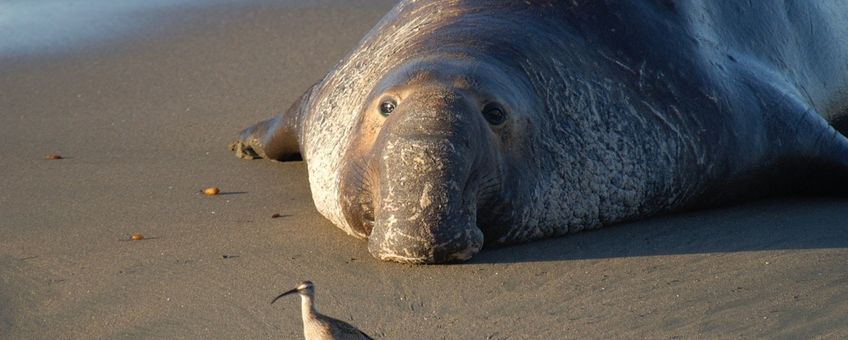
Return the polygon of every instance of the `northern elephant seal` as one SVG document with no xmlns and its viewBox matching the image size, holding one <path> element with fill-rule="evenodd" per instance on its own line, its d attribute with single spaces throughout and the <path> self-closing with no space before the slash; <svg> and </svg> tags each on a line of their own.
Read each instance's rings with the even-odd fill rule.
<svg viewBox="0 0 848 340">
<path fill-rule="evenodd" d="M 358 47 L 306 93 L 287 112 L 244 130 L 231 148 L 242 157 L 284 160 L 301 155 L 307 163 L 314 204 L 325 217 L 352 236 L 368 239 L 368 250 L 379 259 L 415 263 L 437 263 L 468 259 L 484 246 L 529 241 L 684 209 L 752 198 L 767 193 L 797 190 L 846 192 L 848 180 L 848 67 L 848 1 L 751 2 L 645 1 L 522 1 L 496 2 L 477 0 L 427 1 L 402 1 L 367 34 Z"/>
</svg>

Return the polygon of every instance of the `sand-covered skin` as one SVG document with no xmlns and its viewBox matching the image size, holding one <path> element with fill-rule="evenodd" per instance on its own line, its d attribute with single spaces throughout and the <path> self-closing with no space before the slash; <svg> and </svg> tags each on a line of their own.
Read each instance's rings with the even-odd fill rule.
<svg viewBox="0 0 848 340">
<path fill-rule="evenodd" d="M 785 198 L 723 209 L 668 216 L 555 239 L 481 252 L 469 263 L 445 266 L 408 266 L 376 261 L 367 252 L 365 242 L 347 236 L 319 215 L 311 203 L 305 164 L 240 160 L 226 148 L 240 129 L 282 110 L 349 51 L 394 2 L 388 1 L 321 1 L 309 6 L 266 2 L 171 9 L 150 14 L 158 23 L 148 31 L 113 42 L 22 57 L 0 56 L 0 244 L 0 338 L 297 338 L 301 336 L 299 304 L 295 296 L 270 306 L 271 298 L 305 280 L 315 281 L 319 311 L 351 323 L 374 337 L 392 339 L 506 339 L 618 337 L 848 337 L 848 198 Z M 199 193 L 208 186 L 221 188 L 215 197 Z M 144 241 L 129 241 L 132 233 L 144 234 Z M 62 154 L 63 160 L 46 160 L 49 154 Z"/>
</svg>

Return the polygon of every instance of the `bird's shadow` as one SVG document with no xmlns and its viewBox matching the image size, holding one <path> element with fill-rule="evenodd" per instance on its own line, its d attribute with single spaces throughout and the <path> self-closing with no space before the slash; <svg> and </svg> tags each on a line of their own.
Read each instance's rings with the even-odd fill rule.
<svg viewBox="0 0 848 340">
<path fill-rule="evenodd" d="M 722 253 L 771 250 L 841 248 L 848 248 L 848 200 L 832 198 L 784 198 L 726 208 L 696 211 L 626 223 L 597 230 L 582 232 L 562 237 L 497 248 L 487 248 L 473 258 L 470 263 L 505 263 L 534 262 L 686 254 Z"/>
</svg>

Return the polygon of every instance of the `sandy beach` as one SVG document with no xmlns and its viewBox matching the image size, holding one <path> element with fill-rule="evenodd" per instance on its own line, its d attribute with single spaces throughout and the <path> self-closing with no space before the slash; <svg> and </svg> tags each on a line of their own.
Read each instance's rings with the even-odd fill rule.
<svg viewBox="0 0 848 340">
<path fill-rule="evenodd" d="M 353 324 L 377 339 L 720 338 L 848 338 L 848 198 L 786 197 L 727 208 L 665 216 L 544 241 L 483 251 L 469 262 L 455 265 L 411 266 L 376 261 L 367 253 L 366 242 L 347 236 L 319 214 L 312 204 L 305 163 L 238 160 L 226 147 L 242 128 L 283 110 L 343 57 L 392 5 L 395 1 L 256 1 L 152 6 L 122 14 L 133 18 L 110 35 L 87 37 L 68 45 L 45 39 L 45 46 L 12 44 L 11 37 L 0 54 L 0 209 L 0 339 L 178 338 L 295 339 L 302 337 L 299 300 L 294 296 L 270 305 L 271 299 L 305 279 L 316 282 L 318 310 Z M 220 196 L 208 197 L 198 192 L 211 185 L 222 189 Z M 132 233 L 144 234 L 144 241 L 128 241 Z M 63 160 L 46 160 L 49 154 L 62 154 Z"/>
</svg>

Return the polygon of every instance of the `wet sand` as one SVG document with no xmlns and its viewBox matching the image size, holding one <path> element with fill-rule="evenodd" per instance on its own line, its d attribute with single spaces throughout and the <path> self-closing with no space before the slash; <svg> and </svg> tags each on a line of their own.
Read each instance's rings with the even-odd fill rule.
<svg viewBox="0 0 848 340">
<path fill-rule="evenodd" d="M 391 6 L 393 1 L 323 1 L 301 5 L 255 1 L 236 5 L 224 3 L 202 7 L 170 7 L 145 14 L 157 24 L 119 39 L 28 55 L 0 55 L 0 160 L 0 326 L 0 338 L 300 338 L 299 303 L 295 297 L 268 304 L 275 295 L 308 278 L 316 283 L 319 310 L 352 323 L 374 337 L 392 339 L 504 339 L 645 337 L 649 338 L 778 337 L 848 337 L 848 199 L 833 198 L 781 198 L 729 208 L 667 216 L 546 241 L 483 251 L 469 263 L 445 266 L 410 266 L 374 261 L 367 252 L 365 242 L 348 237 L 319 215 L 311 203 L 305 164 L 239 160 L 226 149 L 238 130 L 284 109 L 337 62 Z M 221 187 L 223 194 L 210 198 L 197 193 L 207 186 Z M 135 232 L 144 234 L 146 241 L 126 241 Z M 44 160 L 52 152 L 66 157 L 62 160 Z"/>
</svg>

